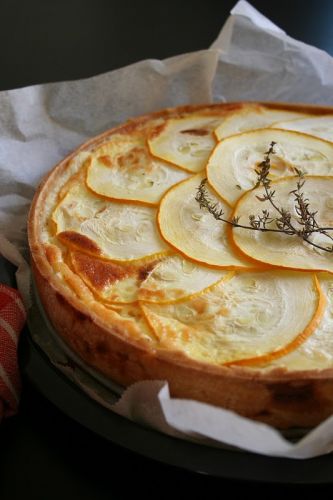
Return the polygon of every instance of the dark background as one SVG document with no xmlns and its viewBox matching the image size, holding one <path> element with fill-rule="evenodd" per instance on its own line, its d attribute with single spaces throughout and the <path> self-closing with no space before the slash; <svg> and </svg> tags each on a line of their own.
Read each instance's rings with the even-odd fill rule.
<svg viewBox="0 0 333 500">
<path fill-rule="evenodd" d="M 176 1 L 148 0 L 137 2 L 129 0 L 0 0 L 0 90 L 36 83 L 81 78 L 104 72 L 147 58 L 164 58 L 186 52 L 207 48 L 214 41 L 236 0 L 180 0 Z M 253 0 L 252 4 L 291 36 L 325 50 L 333 54 L 333 1 L 327 0 Z"/>
<path fill-rule="evenodd" d="M 0 90 L 20 87 L 31 84 L 87 77 L 121 67 L 145 58 L 163 58 L 208 47 L 217 36 L 235 1 L 191 0 L 174 1 L 85 0 L 31 1 L 0 0 Z M 127 451 L 104 440 L 67 417 L 39 394 L 28 379 L 24 376 L 22 401 L 19 414 L 0 425 L 0 500 L 28 498 L 50 500 L 62 498 L 89 499 L 124 498 L 133 487 L 138 495 L 162 498 L 179 497 L 181 493 L 197 498 L 210 495 L 225 496 L 230 485 L 234 494 L 244 490 L 248 496 L 264 487 L 265 473 L 263 469 L 261 485 L 249 484 L 192 473 L 153 461 Z M 329 0 L 270 0 L 253 0 L 252 4 L 293 37 L 333 53 L 333 2 Z M 315 459 L 304 464 L 304 482 L 321 463 Z"/>
</svg>

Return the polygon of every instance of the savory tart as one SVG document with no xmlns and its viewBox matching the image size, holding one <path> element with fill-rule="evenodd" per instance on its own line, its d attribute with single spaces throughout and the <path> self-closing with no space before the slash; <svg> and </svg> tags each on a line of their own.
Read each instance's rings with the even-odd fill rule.
<svg viewBox="0 0 333 500">
<path fill-rule="evenodd" d="M 33 270 L 39 294 L 46 312 L 59 335 L 84 362 L 123 386 L 145 379 L 168 380 L 171 396 L 198 400 L 232 410 L 244 416 L 282 428 L 314 426 L 333 413 L 333 109 L 315 106 L 265 103 L 233 103 L 172 108 L 131 120 L 85 143 L 56 166 L 39 186 L 31 208 L 28 228 Z"/>
</svg>

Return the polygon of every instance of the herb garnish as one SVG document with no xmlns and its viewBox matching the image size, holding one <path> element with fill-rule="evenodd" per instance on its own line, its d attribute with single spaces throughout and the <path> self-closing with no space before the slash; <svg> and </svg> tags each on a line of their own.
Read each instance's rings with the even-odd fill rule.
<svg viewBox="0 0 333 500">
<path fill-rule="evenodd" d="M 329 252 L 333 252 L 333 245 L 329 246 L 322 246 L 315 243 L 308 238 L 313 234 L 318 233 L 324 235 L 333 241 L 333 236 L 328 233 L 328 231 L 333 231 L 333 227 L 320 227 L 316 219 L 317 212 L 310 209 L 310 203 L 302 191 L 305 181 L 304 172 L 294 167 L 294 169 L 298 178 L 295 189 L 290 192 L 294 197 L 294 204 L 296 215 L 297 227 L 293 221 L 290 212 L 279 205 L 275 200 L 275 191 L 271 189 L 271 181 L 269 177 L 271 162 L 270 158 L 274 151 L 275 142 L 271 142 L 269 149 L 265 153 L 264 160 L 260 163 L 255 171 L 257 175 L 257 181 L 255 187 L 263 186 L 264 190 L 263 194 L 255 197 L 260 201 L 269 201 L 271 205 L 278 214 L 276 217 L 271 217 L 270 212 L 266 209 L 262 210 L 261 215 L 249 215 L 249 225 L 244 225 L 239 223 L 240 217 L 234 217 L 230 220 L 224 218 L 224 213 L 218 203 L 214 203 L 209 197 L 206 186 L 207 182 L 207 178 L 203 179 L 199 185 L 195 199 L 198 202 L 201 209 L 205 208 L 216 219 L 239 228 L 264 232 L 274 232 L 283 233 L 289 236 L 297 236 L 314 247 Z"/>
</svg>

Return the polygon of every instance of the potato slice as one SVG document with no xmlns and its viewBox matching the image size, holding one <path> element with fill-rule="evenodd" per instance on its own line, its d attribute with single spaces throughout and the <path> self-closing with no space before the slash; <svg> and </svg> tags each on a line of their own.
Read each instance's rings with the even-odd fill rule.
<svg viewBox="0 0 333 500">
<path fill-rule="evenodd" d="M 316 248 L 299 237 L 279 232 L 264 232 L 234 227 L 231 232 L 231 238 L 236 246 L 246 255 L 263 263 L 281 267 L 305 270 L 319 270 L 333 272 L 333 260 L 332 253 Z M 333 227 L 333 177 L 317 176 L 306 176 L 302 190 L 304 197 L 309 203 L 309 210 L 316 213 L 316 219 L 320 227 Z M 244 194 L 235 207 L 233 215 L 240 218 L 239 224 L 248 224 L 248 215 L 261 215 L 263 210 L 268 210 L 271 218 L 279 216 L 268 200 L 260 201 L 257 196 L 261 197 L 264 191 L 264 187 L 259 187 Z M 271 188 L 274 192 L 274 203 L 291 213 L 291 222 L 298 231 L 304 227 L 298 224 L 295 208 L 295 195 L 291 192 L 296 188 L 297 177 L 287 177 L 271 183 Z M 317 231 L 309 239 L 317 245 L 328 247 L 332 246 L 333 240 Z M 268 227 L 276 229 L 276 224 L 272 223 Z M 333 230 L 329 232 L 333 239 Z"/>
<path fill-rule="evenodd" d="M 219 364 L 236 364 L 241 360 L 244 365 L 260 364 L 280 356 L 295 348 L 309 337 L 317 325 L 323 310 L 323 299 L 318 282 L 312 273 L 300 273 L 288 271 L 262 271 L 264 272 L 232 273 L 206 292 L 196 297 L 166 305 L 143 303 L 142 308 L 147 319 L 159 340 L 162 347 L 182 351 L 190 357 L 202 361 Z"/>
<path fill-rule="evenodd" d="M 282 121 L 277 122 L 270 126 L 273 128 L 277 128 L 297 131 L 312 135 L 329 141 L 333 141 L 333 115 L 316 116 L 310 115 L 308 117 L 300 118 L 292 120 Z"/>
<path fill-rule="evenodd" d="M 263 161 L 265 153 L 272 141 L 276 142 L 274 148 L 275 154 L 271 156 L 271 179 L 294 174 L 294 166 L 308 174 L 323 175 L 333 175 L 333 144 L 327 141 L 294 131 L 266 129 L 262 129 L 254 131 L 247 132 L 227 138 L 219 143 L 209 159 L 207 166 L 207 175 L 209 183 L 226 202 L 233 206 L 243 192 L 255 187 L 257 179 L 256 169 L 259 163 Z"/>
<path fill-rule="evenodd" d="M 86 185 L 93 191 L 100 195 L 115 199 L 138 201 L 143 203 L 156 205 L 166 190 L 170 187 L 188 176 L 185 172 L 157 159 L 153 158 L 150 154 L 144 138 L 140 136 L 120 135 L 96 150 L 92 156 L 87 171 Z"/>
<path fill-rule="evenodd" d="M 219 141 L 232 135 L 247 131 L 261 128 L 265 128 L 278 121 L 294 119 L 305 116 L 305 114 L 294 111 L 291 111 L 267 108 L 258 104 L 253 104 L 249 103 L 245 107 L 238 110 L 233 113 L 227 118 L 216 128 L 215 133 L 216 136 Z"/>
<path fill-rule="evenodd" d="M 186 297 L 195 295 L 201 293 L 221 279 L 228 271 L 224 271 L 203 266 L 177 255 L 173 255 L 165 258 L 155 266 L 146 279 L 141 284 L 138 296 L 140 300 L 151 302 L 164 303 L 168 303 L 180 300 Z"/>
<path fill-rule="evenodd" d="M 190 172 L 198 172 L 204 169 L 207 160 L 212 150 L 216 144 L 216 140 L 213 134 L 214 129 L 221 123 L 222 118 L 216 115 L 206 116 L 197 115 L 189 118 L 185 118 L 171 119 L 166 122 L 165 126 L 152 136 L 148 141 L 149 147 L 152 154 L 158 158 L 169 162 Z"/>
<path fill-rule="evenodd" d="M 169 244 L 186 256 L 196 261 L 222 268 L 247 268 L 254 267 L 246 259 L 239 258 L 232 249 L 227 236 L 226 225 L 214 219 L 210 213 L 201 209 L 195 198 L 200 183 L 203 178 L 203 174 L 197 174 L 170 189 L 161 200 L 158 216 L 158 225 L 162 236 Z M 227 218 L 230 211 L 229 207 L 221 202 L 221 207 L 225 212 Z M 210 197 L 214 199 L 212 192 Z"/>
<path fill-rule="evenodd" d="M 52 219 L 55 224 L 57 237 L 65 244 L 73 248 L 108 259 L 124 261 L 137 259 L 158 254 L 163 254 L 167 252 L 167 246 L 161 238 L 156 227 L 156 210 L 150 207 L 128 204 L 115 203 L 91 193 L 83 184 L 75 183 L 68 191 L 56 207 L 52 215 Z"/>
</svg>

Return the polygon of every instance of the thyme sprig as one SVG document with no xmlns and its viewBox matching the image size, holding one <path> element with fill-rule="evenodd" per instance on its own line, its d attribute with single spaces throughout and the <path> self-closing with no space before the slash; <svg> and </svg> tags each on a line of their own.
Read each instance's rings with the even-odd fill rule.
<svg viewBox="0 0 333 500">
<path fill-rule="evenodd" d="M 277 143 L 271 142 L 269 149 L 265 153 L 264 158 L 255 171 L 257 175 L 257 181 L 255 187 L 263 186 L 264 192 L 256 197 L 260 202 L 268 201 L 278 215 L 272 217 L 268 209 L 263 209 L 261 214 L 248 216 L 249 224 L 240 224 L 240 216 L 234 217 L 230 220 L 226 218 L 223 210 L 217 202 L 213 202 L 210 198 L 206 186 L 207 182 L 207 178 L 203 179 L 198 188 L 195 198 L 201 209 L 206 209 L 215 219 L 233 226 L 239 228 L 264 232 L 273 232 L 282 233 L 291 236 L 296 236 L 314 247 L 327 252 L 333 252 L 333 245 L 329 246 L 323 246 L 311 241 L 310 236 L 316 233 L 322 234 L 333 241 L 333 237 L 328 231 L 333 231 L 333 227 L 320 227 L 316 219 L 317 212 L 311 210 L 309 201 L 302 190 L 306 180 L 303 172 L 299 168 L 294 168 L 297 178 L 296 188 L 290 192 L 294 197 L 294 204 L 296 216 L 293 221 L 291 213 L 279 205 L 275 198 L 275 191 L 271 187 L 271 181 L 269 177 L 271 162 L 271 155 L 275 154 L 274 147 Z"/>
</svg>

